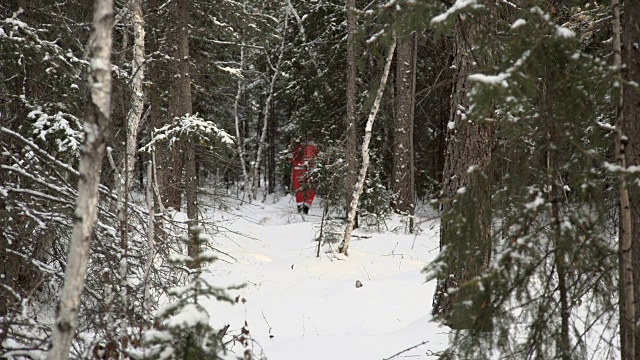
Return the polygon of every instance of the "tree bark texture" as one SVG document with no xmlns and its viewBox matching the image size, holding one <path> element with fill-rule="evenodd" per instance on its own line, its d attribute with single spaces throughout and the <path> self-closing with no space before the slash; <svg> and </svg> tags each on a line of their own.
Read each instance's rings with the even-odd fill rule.
<svg viewBox="0 0 640 360">
<path fill-rule="evenodd" d="M 121 184 L 121 195 L 124 199 L 130 193 L 134 177 L 134 171 L 138 147 L 137 139 L 144 106 L 144 90 L 143 86 L 145 70 L 145 38 L 144 21 L 141 6 L 141 0 L 133 0 L 130 4 L 130 9 L 134 35 L 133 54 L 132 62 L 131 103 L 127 118 L 126 160 L 122 165 L 124 180 L 124 184 Z"/>
<path fill-rule="evenodd" d="M 392 205 L 395 211 L 403 214 L 414 215 L 415 202 L 414 157 L 413 144 L 415 77 L 415 33 L 410 36 L 398 39 L 396 65 L 395 120 L 393 158 L 393 174 L 392 189 L 395 197 Z"/>
<path fill-rule="evenodd" d="M 80 297 L 85 284 L 87 265 L 92 239 L 92 234 L 97 212 L 98 188 L 105 149 L 105 137 L 108 130 L 111 116 L 111 59 L 112 37 L 114 17 L 112 0 L 96 0 L 94 5 L 93 28 L 94 39 L 91 45 L 90 56 L 89 92 L 85 110 L 84 129 L 85 136 L 80 155 L 78 193 L 74 215 L 74 222 L 64 281 L 51 341 L 51 348 L 47 356 L 48 359 L 68 359 L 70 347 L 74 336 L 80 304 Z"/>
<path fill-rule="evenodd" d="M 640 5 L 636 2 L 625 2 L 624 17 L 620 19 L 620 4 L 618 0 L 612 0 L 613 16 L 614 64 L 619 70 L 620 96 L 616 121 L 616 155 L 618 164 L 624 169 L 629 165 L 640 165 L 640 94 L 637 87 L 628 82 L 640 82 L 640 50 L 637 45 L 640 40 Z M 640 294 L 640 197 L 637 186 L 627 187 L 634 182 L 628 182 L 626 173 L 621 173 L 619 177 L 620 215 L 619 240 L 620 262 L 620 304 L 621 356 L 622 360 L 640 359 L 640 335 L 636 326 L 640 312 L 640 302 L 636 301 Z"/>
<path fill-rule="evenodd" d="M 178 76 L 170 81 L 168 117 L 168 121 L 173 122 L 187 114 L 192 114 L 191 92 L 190 88 L 191 84 L 189 66 L 190 62 L 189 51 L 189 1 L 179 0 L 173 3 L 173 10 L 175 26 L 170 37 L 174 43 L 168 45 L 173 47 L 173 64 L 178 72 Z M 157 153 L 161 169 L 163 202 L 165 206 L 180 210 L 182 205 L 183 175 L 185 168 L 185 152 L 189 152 L 190 141 L 176 141 L 169 151 Z M 184 184 L 188 191 L 189 185 Z"/>
<path fill-rule="evenodd" d="M 441 225 L 441 235 L 440 244 L 441 250 L 456 241 L 464 241 L 466 249 L 475 249 L 479 254 L 470 257 L 462 253 L 455 253 L 449 256 L 447 265 L 448 273 L 443 279 L 439 279 L 434 296 L 432 314 L 448 318 L 451 326 L 458 327 L 468 327 L 466 313 L 452 314 L 459 293 L 449 291 L 459 289 L 459 285 L 473 278 L 482 272 L 488 265 L 491 253 L 490 232 L 491 216 L 488 210 L 490 201 L 490 191 L 477 184 L 472 184 L 470 180 L 472 175 L 468 171 L 471 166 L 482 166 L 488 163 L 491 155 L 492 141 L 492 130 L 488 126 L 467 121 L 465 113 L 469 105 L 466 97 L 473 85 L 467 80 L 467 75 L 472 71 L 474 59 L 472 51 L 474 28 L 464 20 L 458 19 L 455 30 L 454 49 L 454 78 L 450 109 L 450 119 L 447 126 L 448 132 L 447 148 L 445 158 L 442 195 L 444 215 Z M 462 238 L 450 230 L 451 223 L 446 222 L 446 215 L 452 208 L 452 203 L 459 189 L 468 187 L 472 185 L 476 186 L 473 191 L 475 208 L 471 224 L 477 231 L 472 232 L 468 238 Z"/>
<path fill-rule="evenodd" d="M 245 159 L 245 146 L 243 133 L 241 131 L 243 123 L 240 119 L 239 110 L 239 104 L 242 94 L 244 87 L 244 81 L 242 77 L 238 78 L 237 91 L 234 103 L 234 113 L 236 137 L 237 150 L 239 159 L 245 188 L 249 185 L 249 175 L 247 171 L 247 167 Z M 244 47 L 241 47 L 240 60 L 240 66 L 243 71 L 244 68 Z"/>
<path fill-rule="evenodd" d="M 277 126 L 276 119 L 274 115 L 274 108 L 272 103 L 271 108 L 271 116 L 272 121 L 269 123 L 267 137 L 268 142 L 267 147 L 267 159 L 266 163 L 267 167 L 267 180 L 266 178 L 267 187 L 265 195 L 275 193 L 276 177 L 276 136 Z M 266 197 L 263 201 L 266 201 Z"/>
<path fill-rule="evenodd" d="M 345 181 L 346 199 L 346 204 L 345 208 L 348 216 L 349 211 L 349 207 L 352 201 L 355 184 L 357 179 L 356 175 L 357 159 L 356 149 L 357 145 L 357 121 L 356 106 L 357 86 L 356 82 L 357 72 L 355 45 L 356 19 L 355 8 L 356 4 L 355 0 L 347 0 L 347 80 L 346 89 L 347 115 L 345 119 L 345 132 L 346 136 L 345 143 L 346 171 Z M 356 214 L 354 227 L 357 227 L 357 212 Z"/>
<path fill-rule="evenodd" d="M 190 0 L 177 0 L 177 6 L 178 34 L 178 49 L 177 53 L 180 74 L 178 96 L 178 112 L 173 116 L 182 117 L 193 114 L 192 103 L 190 68 L 189 27 Z M 197 191 L 198 185 L 195 146 L 189 139 L 184 139 L 180 145 L 183 157 L 182 159 L 185 172 L 185 183 L 186 211 L 190 223 L 195 224 L 198 222 L 198 210 Z M 198 244 L 190 244 L 188 247 L 188 256 L 195 256 L 198 252 Z M 173 175 L 179 177 L 176 186 L 178 186 L 177 192 L 181 193 L 181 170 Z"/>
<path fill-rule="evenodd" d="M 347 224 L 342 242 L 340 246 L 340 253 L 348 256 L 348 249 L 354 225 L 359 198 L 362 192 L 370 160 L 369 149 L 369 145 L 372 135 L 373 125 L 378 112 L 388 77 L 396 45 L 396 40 L 394 35 L 394 39 L 390 48 L 387 56 L 385 65 L 379 88 L 378 88 L 374 102 L 365 127 L 365 134 L 361 150 L 362 152 L 362 163 L 356 184 L 355 185 L 347 219 Z"/>
</svg>

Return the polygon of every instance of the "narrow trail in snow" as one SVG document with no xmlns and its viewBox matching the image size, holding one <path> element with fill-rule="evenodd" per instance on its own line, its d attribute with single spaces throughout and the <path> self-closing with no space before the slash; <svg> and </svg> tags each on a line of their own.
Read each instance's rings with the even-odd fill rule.
<svg viewBox="0 0 640 360">
<path fill-rule="evenodd" d="M 383 359 L 414 346 L 411 350 L 401 353 L 414 359 L 434 359 L 433 353 L 445 348 L 448 340 L 448 330 L 431 321 L 430 311 L 434 282 L 426 283 L 422 268 L 438 254 L 438 220 L 423 221 L 418 235 L 404 233 L 405 224 L 400 217 L 394 217 L 385 224 L 390 231 L 381 233 L 358 230 L 351 246 L 349 258 L 337 253 L 336 244 L 323 244 L 320 257 L 316 257 L 321 208 L 315 205 L 303 220 L 287 196 L 279 200 L 257 205 L 245 205 L 238 210 L 243 216 L 211 211 L 204 215 L 210 220 L 227 222 L 226 226 L 235 233 L 213 235 L 214 245 L 233 258 L 213 263 L 207 270 L 208 281 L 217 286 L 246 284 L 245 288 L 232 292 L 241 301 L 233 306 L 209 300 L 204 303 L 212 317 L 212 324 L 216 330 L 230 324 L 229 334 L 238 334 L 245 324 L 255 342 L 251 345 L 255 355 L 263 355 L 271 360 Z M 237 343 L 232 349 L 237 355 L 245 350 Z M 357 288 L 356 281 L 363 285 Z"/>
</svg>

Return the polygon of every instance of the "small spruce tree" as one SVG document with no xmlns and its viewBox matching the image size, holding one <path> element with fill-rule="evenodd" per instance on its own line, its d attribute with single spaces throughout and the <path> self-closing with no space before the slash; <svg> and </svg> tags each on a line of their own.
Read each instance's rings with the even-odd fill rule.
<svg viewBox="0 0 640 360">
<path fill-rule="evenodd" d="M 212 297 L 219 301 L 234 303 L 227 293 L 225 289 L 213 286 L 206 281 L 202 275 L 203 266 L 218 259 L 212 250 L 203 250 L 208 240 L 198 225 L 190 225 L 189 230 L 189 236 L 184 238 L 186 244 L 200 250 L 193 257 L 177 254 L 171 255 L 169 259 L 173 264 L 183 270 L 188 268 L 191 272 L 188 283 L 184 286 L 174 287 L 169 290 L 169 295 L 175 297 L 174 301 L 160 308 L 157 313 L 157 329 L 147 330 L 143 337 L 146 347 L 143 351 L 132 354 L 135 358 L 144 359 L 221 359 L 224 352 L 221 340 L 216 331 L 209 325 L 210 314 L 200 303 L 201 299 Z"/>
</svg>

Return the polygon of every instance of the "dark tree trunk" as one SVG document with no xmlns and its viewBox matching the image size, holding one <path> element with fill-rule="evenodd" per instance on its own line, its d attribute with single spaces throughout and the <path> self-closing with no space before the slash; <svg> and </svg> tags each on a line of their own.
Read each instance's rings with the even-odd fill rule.
<svg viewBox="0 0 640 360">
<path fill-rule="evenodd" d="M 490 233 L 490 225 L 491 215 L 488 211 L 490 199 L 490 193 L 487 184 L 471 182 L 472 176 L 468 171 L 471 165 L 480 166 L 487 164 L 491 155 L 492 141 L 491 129 L 487 126 L 466 121 L 463 110 L 469 108 L 466 97 L 472 86 L 466 76 L 473 68 L 474 58 L 470 47 L 473 43 L 474 30 L 471 24 L 467 24 L 464 20 L 457 20 L 454 44 L 454 80 L 451 99 L 448 141 L 445 158 L 442 195 L 444 215 L 441 225 L 441 251 L 445 246 L 457 249 L 473 249 L 476 254 L 470 255 L 465 251 L 452 251 L 448 259 L 448 267 L 446 276 L 438 281 L 433 303 L 433 315 L 444 316 L 452 327 L 465 328 L 471 326 L 471 315 L 465 311 L 454 311 L 460 297 L 464 298 L 460 291 L 450 294 L 450 290 L 458 289 L 459 285 L 473 278 L 482 272 L 488 265 L 491 254 Z M 470 231 L 461 237 L 452 230 L 452 222 L 447 221 L 447 214 L 452 208 L 452 201 L 463 186 L 473 193 L 475 206 L 470 213 L 469 224 L 476 231 Z"/>
<path fill-rule="evenodd" d="M 414 215 L 415 206 L 414 154 L 413 139 L 415 85 L 415 56 L 416 52 L 415 33 L 405 38 L 398 38 L 396 52 L 397 50 L 396 68 L 394 146 L 393 153 L 393 163 L 394 167 L 393 174 L 392 189 L 395 197 L 392 206 L 399 213 Z"/>
<path fill-rule="evenodd" d="M 277 126 L 273 106 L 270 106 L 271 114 L 270 118 L 271 120 L 268 125 L 268 131 L 267 138 L 268 140 L 266 152 L 267 158 L 266 165 L 267 163 L 267 190 L 269 195 L 275 192 L 276 178 L 276 130 Z"/>
<path fill-rule="evenodd" d="M 177 56 L 179 64 L 179 75 L 177 104 L 178 106 L 177 112 L 174 116 L 180 117 L 192 114 L 192 102 L 190 68 L 189 33 L 189 22 L 190 0 L 177 0 L 177 21 L 178 31 Z M 187 207 L 187 215 L 191 224 L 197 224 L 198 220 L 198 212 L 197 189 L 198 186 L 196 166 L 196 156 L 193 142 L 187 139 L 181 145 L 181 150 L 183 154 L 178 153 L 175 159 L 179 162 L 174 167 L 179 170 L 184 165 L 185 173 L 185 191 Z M 179 201 L 182 189 L 180 185 L 181 175 L 181 170 L 172 175 L 177 177 L 175 194 Z M 198 252 L 198 244 L 189 244 L 188 255 L 194 257 Z"/>
<path fill-rule="evenodd" d="M 624 9 L 621 18 L 622 24 L 621 45 L 622 75 L 624 80 L 623 115 L 624 113 L 623 134 L 629 139 L 626 148 L 627 166 L 640 166 L 640 90 L 629 82 L 640 83 L 640 49 L 637 44 L 640 43 L 640 3 L 636 1 L 624 1 Z M 632 245 L 632 254 L 634 289 L 636 324 L 640 318 L 640 295 L 640 191 L 636 181 L 629 181 L 630 206 L 631 211 Z M 636 331 L 635 338 L 635 358 L 640 360 L 640 331 Z"/>
</svg>

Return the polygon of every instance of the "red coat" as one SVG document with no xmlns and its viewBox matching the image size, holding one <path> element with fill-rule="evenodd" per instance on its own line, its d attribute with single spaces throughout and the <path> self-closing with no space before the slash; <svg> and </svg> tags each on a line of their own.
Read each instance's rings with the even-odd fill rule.
<svg viewBox="0 0 640 360">
<path fill-rule="evenodd" d="M 296 194 L 296 201 L 298 205 L 305 204 L 310 207 L 315 197 L 316 189 L 309 186 L 304 187 L 305 183 L 304 178 L 308 168 L 312 166 L 313 161 L 319 152 L 315 145 L 312 141 L 305 144 L 301 144 L 295 148 L 292 161 L 293 165 L 293 189 Z"/>
</svg>

